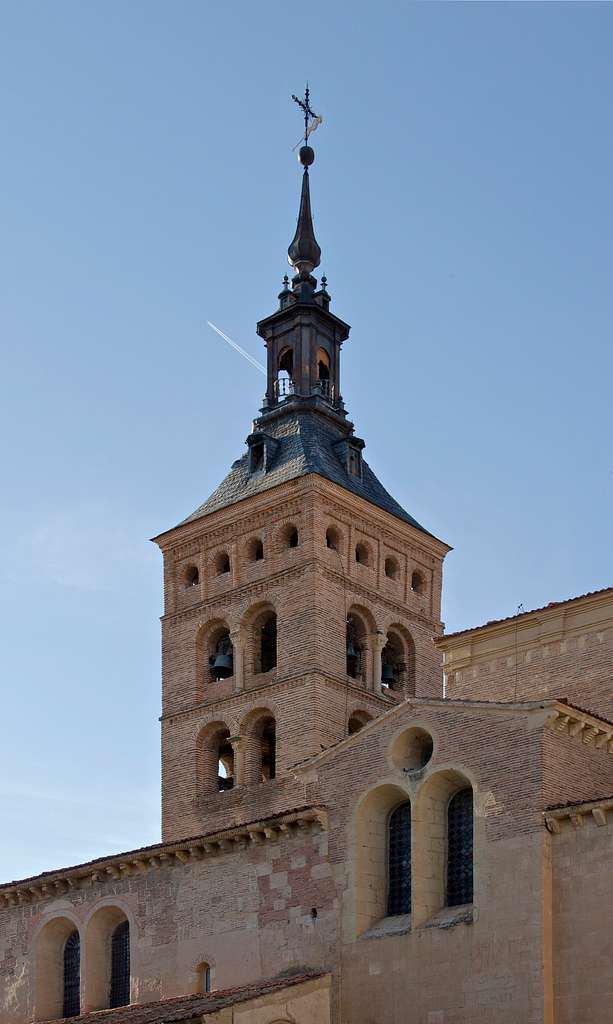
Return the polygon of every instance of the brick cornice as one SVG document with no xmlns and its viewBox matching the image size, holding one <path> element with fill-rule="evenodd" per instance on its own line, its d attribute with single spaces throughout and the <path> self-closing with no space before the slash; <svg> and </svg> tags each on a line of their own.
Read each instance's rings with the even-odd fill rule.
<svg viewBox="0 0 613 1024">
<path fill-rule="evenodd" d="M 222 706 L 226 708 L 242 707 L 246 699 L 255 694 L 261 694 L 266 691 L 272 694 L 286 690 L 295 689 L 297 683 L 321 682 L 334 686 L 338 691 L 354 693 L 356 700 L 372 702 L 380 706 L 383 712 L 398 705 L 398 701 L 391 697 L 350 682 L 350 677 L 334 675 L 310 670 L 306 672 L 293 673 L 280 679 L 274 679 L 255 687 L 246 687 L 227 696 L 207 701 L 198 701 L 185 708 L 164 713 L 158 718 L 161 722 L 175 720 L 181 718 L 201 716 L 204 711 L 208 712 Z"/>
<path fill-rule="evenodd" d="M 347 592 L 351 591 L 369 601 L 384 605 L 403 617 L 409 614 L 411 619 L 421 623 L 435 635 L 437 629 L 442 629 L 442 623 L 413 609 L 408 605 L 393 600 L 385 595 L 382 591 L 375 588 L 371 589 L 356 580 L 354 576 L 344 574 L 333 568 L 322 559 L 316 557 L 316 564 L 327 576 L 341 581 L 346 588 Z"/>
<path fill-rule="evenodd" d="M 49 872 L 23 880 L 0 885 L 0 907 L 11 907 L 55 898 L 99 883 L 110 882 L 166 867 L 178 867 L 235 850 L 243 844 L 257 844 L 271 841 L 303 831 L 327 829 L 327 813 L 324 807 L 313 805 L 201 836 L 175 842 L 163 843 L 99 859 L 85 864 Z"/>
</svg>

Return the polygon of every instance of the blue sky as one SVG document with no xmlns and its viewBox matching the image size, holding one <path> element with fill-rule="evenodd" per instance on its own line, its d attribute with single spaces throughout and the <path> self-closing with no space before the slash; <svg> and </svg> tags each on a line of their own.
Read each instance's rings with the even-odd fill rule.
<svg viewBox="0 0 613 1024">
<path fill-rule="evenodd" d="M 310 79 L 313 106 L 326 120 L 313 139 L 318 154 L 311 179 L 316 229 L 336 313 L 354 326 L 344 350 L 343 394 L 372 466 L 397 499 L 426 527 L 455 547 L 446 564 L 444 619 L 451 630 L 611 584 L 613 449 L 611 442 L 612 222 L 610 98 L 613 93 L 613 6 L 604 4 L 339 3 L 314 7 L 262 4 L 47 2 L 3 4 L 0 62 L 3 150 L 0 172 L 0 302 L 2 475 L 0 585 L 2 699 L 0 879 L 9 879 L 158 840 L 161 557 L 147 539 L 179 521 L 208 495 L 240 452 L 261 398 L 263 379 L 205 326 L 210 319 L 261 360 L 254 322 L 273 311 L 296 220 L 300 173 L 292 150 L 301 122 L 289 96 Z"/>
</svg>

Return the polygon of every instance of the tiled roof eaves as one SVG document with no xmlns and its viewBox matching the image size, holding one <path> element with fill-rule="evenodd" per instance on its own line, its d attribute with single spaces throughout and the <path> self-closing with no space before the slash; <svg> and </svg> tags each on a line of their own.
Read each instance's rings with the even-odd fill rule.
<svg viewBox="0 0 613 1024">
<path fill-rule="evenodd" d="M 154 844 L 135 849 L 102 856 L 86 862 L 43 872 L 37 875 L 21 879 L 0 883 L 0 892 L 12 887 L 38 883 L 52 877 L 61 876 L 74 872 L 96 867 L 105 863 L 112 862 L 120 858 L 123 860 L 137 856 L 175 850 L 205 840 L 241 829 L 257 825 L 264 822 L 273 824 L 278 820 L 290 815 L 320 809 L 321 805 L 316 803 L 312 803 L 295 808 L 290 808 L 273 816 L 238 823 L 225 829 L 219 829 L 187 838 Z"/>
<path fill-rule="evenodd" d="M 448 640 L 479 632 L 488 628 L 523 619 L 532 615 L 553 610 L 585 599 L 600 596 L 609 593 L 613 596 L 613 587 L 606 587 L 600 589 L 555 602 L 551 602 L 544 606 L 522 612 L 519 614 L 488 621 L 479 625 L 439 636 L 434 638 L 435 644 L 441 646 Z"/>
<path fill-rule="evenodd" d="M 145 1003 L 134 1004 L 114 1009 L 90 1011 L 70 1019 L 70 1024 L 142 1024 L 178 1024 L 183 1021 L 196 1020 L 230 1006 L 252 1000 L 324 977 L 329 972 L 313 969 L 312 971 L 307 969 L 287 976 L 236 987 L 217 990 L 207 994 L 193 994 Z M 48 1024 L 59 1024 L 66 1018 L 61 1018 Z"/>
</svg>

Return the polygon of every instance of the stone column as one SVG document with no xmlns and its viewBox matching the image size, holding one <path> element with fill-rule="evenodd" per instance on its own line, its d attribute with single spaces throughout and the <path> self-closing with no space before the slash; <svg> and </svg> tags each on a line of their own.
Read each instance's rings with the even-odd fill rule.
<svg viewBox="0 0 613 1024">
<path fill-rule="evenodd" d="M 381 693 L 382 657 L 382 652 L 386 642 L 386 636 L 381 631 L 377 631 L 369 636 L 369 645 L 372 651 L 372 674 L 369 688 L 377 693 Z"/>
<path fill-rule="evenodd" d="M 240 628 L 229 633 L 233 648 L 233 658 L 234 690 L 236 692 L 242 690 L 244 685 L 244 655 L 242 634 Z"/>
</svg>

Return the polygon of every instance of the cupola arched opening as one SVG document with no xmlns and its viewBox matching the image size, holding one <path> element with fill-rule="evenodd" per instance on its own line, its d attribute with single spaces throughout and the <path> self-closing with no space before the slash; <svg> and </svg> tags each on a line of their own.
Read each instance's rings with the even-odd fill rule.
<svg viewBox="0 0 613 1024">
<path fill-rule="evenodd" d="M 265 609 L 254 619 L 253 626 L 254 670 L 254 674 L 266 673 L 277 667 L 277 617 L 274 609 Z"/>
<path fill-rule="evenodd" d="M 295 389 L 294 382 L 294 367 L 293 350 L 287 346 L 279 355 L 277 366 L 277 372 L 275 382 L 276 399 L 283 399 L 293 394 Z"/>
</svg>

